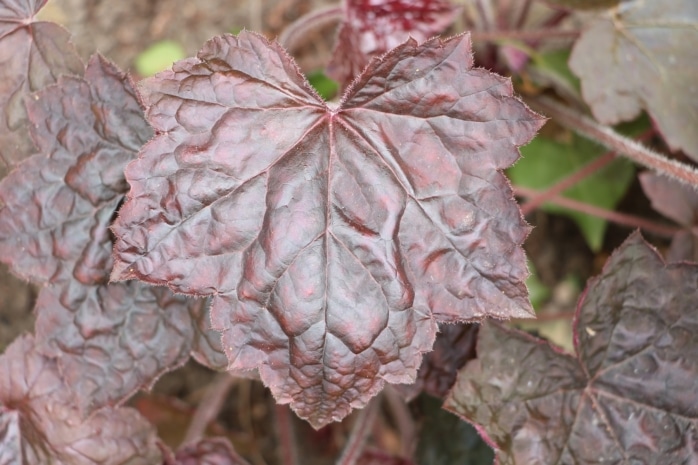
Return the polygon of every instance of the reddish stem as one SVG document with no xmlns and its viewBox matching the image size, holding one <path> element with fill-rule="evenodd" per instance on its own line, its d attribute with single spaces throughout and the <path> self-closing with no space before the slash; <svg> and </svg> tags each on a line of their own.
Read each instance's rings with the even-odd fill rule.
<svg viewBox="0 0 698 465">
<path fill-rule="evenodd" d="M 202 399 L 193 415 L 183 441 L 181 442 L 184 444 L 195 441 L 203 437 L 206 429 L 210 423 L 214 421 L 218 415 L 224 403 L 228 393 L 237 380 L 226 372 L 217 374 L 213 380 L 206 389 L 205 393 Z"/>
<path fill-rule="evenodd" d="M 372 400 L 364 409 L 360 411 L 358 416 L 352 428 L 349 438 L 340 458 L 335 465 L 355 465 L 360 457 L 362 453 L 370 432 L 380 404 L 380 396 Z"/>
<path fill-rule="evenodd" d="M 417 430 L 414 420 L 405 401 L 399 393 L 392 387 L 392 386 L 387 385 L 384 390 L 387 403 L 401 438 L 401 455 L 408 458 L 412 458 L 416 446 Z"/>
<path fill-rule="evenodd" d="M 307 41 L 311 33 L 328 26 L 341 20 L 344 14 L 342 6 L 335 5 L 314 10 L 302 16 L 286 27 L 282 32 L 278 38 L 278 42 L 290 52 L 295 50 Z"/>
<path fill-rule="evenodd" d="M 276 430 L 277 428 L 280 462 L 283 465 L 298 465 L 298 456 L 293 425 L 293 420 L 288 405 L 283 405 L 275 404 Z"/>
<path fill-rule="evenodd" d="M 690 165 L 670 159 L 663 155 L 655 152 L 637 142 L 618 133 L 612 128 L 600 124 L 590 118 L 571 108 L 567 107 L 548 97 L 538 96 L 527 100 L 531 107 L 554 118 L 556 122 L 570 129 L 584 137 L 597 142 L 611 150 L 623 155 L 640 164 L 686 184 L 698 190 L 698 172 Z"/>
<path fill-rule="evenodd" d="M 509 39 L 514 40 L 534 41 L 544 39 L 576 39 L 579 35 L 581 31 L 573 30 L 550 29 L 514 30 L 470 31 L 472 41 L 489 41 L 489 42 Z"/>
<path fill-rule="evenodd" d="M 670 226 L 658 224 L 638 216 L 617 212 L 605 209 L 567 198 L 557 196 L 549 200 L 549 202 L 566 208 L 598 217 L 633 229 L 638 228 L 656 235 L 671 238 L 682 229 L 675 226 Z M 540 191 L 520 186 L 514 186 L 514 191 L 516 195 L 526 197 L 535 197 L 541 195 Z"/>
</svg>

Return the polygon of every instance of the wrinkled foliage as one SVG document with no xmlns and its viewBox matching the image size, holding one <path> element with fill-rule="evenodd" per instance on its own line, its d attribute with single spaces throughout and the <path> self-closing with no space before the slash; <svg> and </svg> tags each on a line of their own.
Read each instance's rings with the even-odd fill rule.
<svg viewBox="0 0 698 465">
<path fill-rule="evenodd" d="M 698 30 L 698 3 L 694 0 L 674 0 L 670 2 L 646 2 L 642 0 L 623 1 L 614 9 L 589 24 L 575 45 L 570 60 L 570 68 L 581 78 L 583 95 L 598 120 L 604 123 L 613 124 L 634 119 L 644 109 L 653 117 L 671 148 L 683 150 L 694 159 L 698 160 L 698 101 Z"/>
<path fill-rule="evenodd" d="M 446 403 L 447 408 L 479 426 L 489 443 L 498 450 L 498 458 L 501 464 L 557 463 L 595 464 L 601 462 L 631 464 L 692 463 L 698 460 L 698 405 L 695 400 L 698 389 L 698 341 L 695 337 L 698 326 L 695 305 L 698 298 L 698 265 L 681 263 L 665 265 L 657 253 L 635 232 L 609 259 L 601 276 L 591 281 L 579 304 L 575 321 L 576 357 L 563 354 L 543 341 L 495 324 L 486 324 L 481 327 L 477 349 L 478 357 L 463 369 Z"/>
<path fill-rule="evenodd" d="M 446 0 L 345 0 L 343 4 L 344 15 L 342 23 L 338 31 L 331 62 L 328 67 L 328 74 L 345 87 L 362 72 L 371 58 L 379 56 L 396 47 L 409 38 L 422 42 L 443 32 L 454 20 L 458 12 L 457 8 Z"/>
<path fill-rule="evenodd" d="M 128 188 L 123 173 L 126 164 L 135 157 L 139 149 L 152 135 L 131 85 L 123 73 L 98 55 L 89 61 L 84 78 L 61 76 L 58 83 L 34 95 L 28 105 L 33 137 L 39 149 L 38 153 L 21 165 L 0 183 L 0 200 L 4 205 L 0 212 L 0 260 L 8 263 L 15 274 L 40 283 L 62 284 L 73 281 L 83 285 L 106 284 L 112 264 L 111 253 L 112 243 L 108 228 L 117 208 Z"/>
<path fill-rule="evenodd" d="M 71 388 L 64 383 L 55 360 L 43 356 L 36 350 L 34 337 L 24 336 L 17 339 L 0 358 L 0 426 L 0 464 L 54 465 L 134 464 L 151 465 L 161 460 L 154 428 L 134 410 L 128 408 L 102 409 L 83 421 L 76 409 L 71 407 L 68 398 Z"/>
<path fill-rule="evenodd" d="M 30 94 L 56 81 L 61 74 L 82 74 L 83 65 L 69 40 L 69 34 L 59 26 L 52 23 L 35 21 L 34 17 L 45 4 L 47 0 L 5 0 L 0 3 L 0 82 L 0 161 L 4 166 L 0 170 L 4 172 L 8 167 L 12 167 L 34 152 L 34 147 L 29 137 L 27 116 L 24 104 Z"/>
<path fill-rule="evenodd" d="M 215 328 L 223 333 L 223 345 L 233 370 L 260 368 L 260 375 L 280 403 L 290 403 L 296 412 L 317 427 L 344 417 L 354 407 L 362 406 L 387 383 L 413 382 L 422 354 L 432 348 L 436 320 L 450 322 L 529 316 L 531 311 L 524 282 L 527 273 L 521 243 L 528 232 L 501 171 L 520 156 L 516 147 L 528 141 L 543 121 L 512 96 L 510 81 L 473 67 L 468 36 L 418 45 L 411 40 L 370 65 L 336 108 L 329 107 L 312 91 L 284 50 L 253 33 L 213 38 L 199 54 L 144 82 L 142 90 L 149 120 L 158 133 L 125 172 L 132 188 L 115 224 L 115 279 L 138 278 L 150 283 L 168 285 L 178 292 L 196 295 L 214 294 L 211 313 Z"/>
</svg>

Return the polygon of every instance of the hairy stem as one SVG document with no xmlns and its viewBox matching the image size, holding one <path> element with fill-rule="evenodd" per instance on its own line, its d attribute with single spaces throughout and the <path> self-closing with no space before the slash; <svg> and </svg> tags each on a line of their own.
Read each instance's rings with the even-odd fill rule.
<svg viewBox="0 0 698 465">
<path fill-rule="evenodd" d="M 540 96 L 526 100 L 532 108 L 554 118 L 556 122 L 570 129 L 584 137 L 597 142 L 612 150 L 629 158 L 637 163 L 669 177 L 689 185 L 698 190 L 698 172 L 690 165 L 670 159 L 653 151 L 639 143 L 618 133 L 610 127 L 602 125 L 573 109 L 565 106 L 548 97 Z"/>
<path fill-rule="evenodd" d="M 278 38 L 278 42 L 290 52 L 294 51 L 305 43 L 308 39 L 309 35 L 313 32 L 340 21 L 343 17 L 344 12 L 342 6 L 335 5 L 314 10 L 299 18 L 285 28 Z"/>
<path fill-rule="evenodd" d="M 530 199 L 521 206 L 521 211 L 523 215 L 527 215 L 537 208 L 580 182 L 584 179 L 592 175 L 613 161 L 616 157 L 615 151 L 610 151 L 593 160 L 581 168 L 570 175 L 560 180 L 548 188 L 538 196 Z M 654 134 L 654 130 L 650 129 L 638 137 L 638 140 L 644 140 Z"/>
<path fill-rule="evenodd" d="M 612 211 L 567 198 L 561 197 L 555 197 L 548 200 L 551 203 L 573 210 L 591 215 L 631 228 L 639 228 L 647 232 L 664 237 L 672 238 L 682 228 L 659 224 L 638 216 Z M 535 197 L 541 195 L 540 191 L 520 186 L 514 186 L 513 188 L 516 195 L 524 197 Z"/>
<path fill-rule="evenodd" d="M 215 420 L 226 399 L 228 393 L 237 380 L 226 372 L 224 373 L 218 373 L 206 389 L 205 393 L 194 414 L 191 420 L 183 441 L 184 444 L 197 440 L 203 437 L 206 429 L 211 422 Z"/>
<path fill-rule="evenodd" d="M 299 465 L 298 456 L 293 425 L 293 420 L 288 405 L 282 405 L 276 404 L 275 409 L 276 425 L 278 440 L 280 464 L 285 465 Z"/>
<path fill-rule="evenodd" d="M 368 437 L 379 407 L 381 397 L 377 396 L 364 409 L 360 411 L 351 431 L 349 438 L 345 446 L 341 456 L 335 465 L 355 465 L 360 457 Z"/>
<path fill-rule="evenodd" d="M 564 30 L 552 29 L 520 30 L 502 30 L 480 31 L 470 31 L 471 37 L 474 42 L 479 41 L 485 41 L 490 42 L 504 40 L 522 40 L 531 41 L 545 39 L 576 39 L 579 35 L 581 31 L 573 30 Z"/>
</svg>

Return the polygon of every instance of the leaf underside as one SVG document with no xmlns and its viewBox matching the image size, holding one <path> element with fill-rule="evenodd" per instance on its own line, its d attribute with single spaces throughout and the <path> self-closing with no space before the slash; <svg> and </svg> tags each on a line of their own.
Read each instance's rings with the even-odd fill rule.
<svg viewBox="0 0 698 465">
<path fill-rule="evenodd" d="M 14 166 L 34 152 L 34 147 L 29 136 L 29 124 L 24 103 L 33 92 L 55 82 L 60 74 L 83 74 L 83 64 L 69 40 L 69 33 L 56 24 L 34 21 L 34 17 L 48 0 L 1 0 L 0 5 L 0 85 L 0 163 L 0 170 L 4 176 L 6 170 Z"/>
<path fill-rule="evenodd" d="M 640 0 L 623 1 L 605 16 L 592 21 L 575 44 L 570 60 L 570 69 L 581 78 L 583 96 L 599 121 L 609 124 L 632 120 L 644 109 L 652 116 L 671 148 L 684 150 L 693 160 L 698 160 L 698 90 L 698 25 L 698 3 L 694 0 L 677 0 L 670 2 L 647 2 Z"/>
<path fill-rule="evenodd" d="M 698 265 L 682 263 L 665 265 L 656 252 L 635 232 L 609 259 L 601 276 L 592 281 L 578 306 L 575 325 L 576 358 L 565 354 L 526 334 L 491 324 L 482 325 L 477 348 L 479 358 L 466 365 L 444 406 L 481 427 L 487 441 L 499 451 L 498 456 L 501 464 L 558 463 L 593 464 L 604 463 L 632 464 L 639 463 L 695 463 L 698 459 L 698 341 L 695 337 L 698 326 L 696 313 Z"/>
<path fill-rule="evenodd" d="M 443 32 L 456 18 L 459 9 L 446 0 L 348 0 L 343 3 L 343 20 L 339 28 L 331 60 L 328 66 L 328 74 L 340 83 L 343 88 L 359 75 L 372 58 L 379 56 L 398 46 L 410 37 L 420 43 Z"/>
<path fill-rule="evenodd" d="M 285 51 L 254 33 L 213 38 L 197 56 L 143 82 L 141 91 L 148 108 L 146 116 L 158 133 L 125 172 L 132 189 L 113 227 L 116 237 L 113 279 L 137 278 L 191 295 L 212 295 L 211 319 L 222 338 L 231 371 L 257 368 L 279 403 L 287 403 L 316 427 L 341 419 L 381 390 L 383 383 L 413 383 L 423 353 L 431 349 L 437 321 L 452 322 L 532 316 L 524 282 L 527 272 L 521 244 L 528 232 L 502 171 L 519 157 L 517 146 L 527 142 L 544 121 L 512 96 L 510 80 L 473 67 L 468 35 L 418 45 L 410 40 L 379 60 L 375 59 L 335 109 L 327 106 L 311 89 Z"/>
</svg>

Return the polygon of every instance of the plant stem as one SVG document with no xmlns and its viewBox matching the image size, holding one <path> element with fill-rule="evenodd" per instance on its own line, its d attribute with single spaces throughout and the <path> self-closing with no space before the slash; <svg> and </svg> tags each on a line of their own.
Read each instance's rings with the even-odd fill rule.
<svg viewBox="0 0 698 465">
<path fill-rule="evenodd" d="M 613 161 L 616 157 L 615 151 L 610 151 L 593 160 L 578 170 L 549 187 L 539 196 L 531 198 L 520 207 L 523 215 L 527 215 L 537 208 L 580 182 L 587 177 L 592 175 Z M 654 134 L 654 130 L 650 129 L 639 136 L 637 140 L 643 140 Z"/>
<path fill-rule="evenodd" d="M 237 380 L 226 372 L 224 373 L 218 373 L 207 387 L 202 399 L 193 415 L 183 441 L 181 442 L 184 444 L 195 441 L 203 437 L 206 429 L 211 422 L 214 421 L 224 403 L 228 393 Z"/>
<path fill-rule="evenodd" d="M 538 96 L 526 100 L 532 108 L 554 118 L 556 122 L 562 125 L 584 137 L 597 142 L 612 150 L 629 158 L 639 164 L 649 168 L 659 173 L 687 184 L 695 189 L 698 189 L 698 172 L 690 165 L 670 159 L 653 151 L 639 143 L 618 133 L 610 127 L 602 125 L 573 109 L 565 106 L 548 97 Z"/>
<path fill-rule="evenodd" d="M 417 430 L 414 421 L 404 400 L 400 394 L 391 386 L 387 385 L 384 389 L 386 400 L 392 416 L 400 435 L 401 443 L 401 455 L 408 458 L 413 456 L 416 445 Z"/>
<path fill-rule="evenodd" d="M 335 465 L 355 465 L 360 457 L 370 432 L 373 423 L 377 413 L 381 398 L 380 396 L 373 399 L 364 409 L 360 411 L 355 423 L 352 428 L 349 438 L 340 458 Z"/>
<path fill-rule="evenodd" d="M 515 323 L 522 323 L 529 324 L 532 322 L 559 321 L 560 320 L 572 320 L 576 312 L 577 311 L 562 311 L 558 312 L 552 313 L 547 313 L 537 314 L 535 320 L 528 318 L 514 318 L 509 321 Z"/>
<path fill-rule="evenodd" d="M 302 16 L 286 27 L 278 38 L 278 42 L 290 52 L 298 48 L 308 40 L 308 36 L 313 32 L 337 22 L 341 20 L 344 14 L 342 6 L 335 5 L 314 10 Z"/>
<path fill-rule="evenodd" d="M 573 30 L 550 29 L 518 30 L 502 30 L 480 31 L 470 31 L 472 41 L 486 41 L 491 42 L 505 40 L 518 40 L 531 41 L 545 39 L 576 39 L 579 35 L 581 31 Z"/>
<path fill-rule="evenodd" d="M 292 418 L 289 407 L 286 405 L 275 404 L 275 408 L 276 426 L 278 438 L 280 463 L 283 465 L 298 465 L 298 457 Z"/>
<path fill-rule="evenodd" d="M 523 5 L 519 11 L 518 16 L 514 24 L 514 29 L 518 30 L 522 29 L 522 28 L 526 21 L 533 0 L 523 0 Z"/>
<path fill-rule="evenodd" d="M 678 227 L 658 224 L 644 218 L 633 215 L 612 211 L 567 198 L 557 196 L 547 201 L 566 208 L 598 217 L 633 229 L 639 228 L 645 231 L 659 236 L 671 238 L 682 229 Z M 515 195 L 526 197 L 536 197 L 542 194 L 539 191 L 521 186 L 513 186 Z"/>
</svg>

